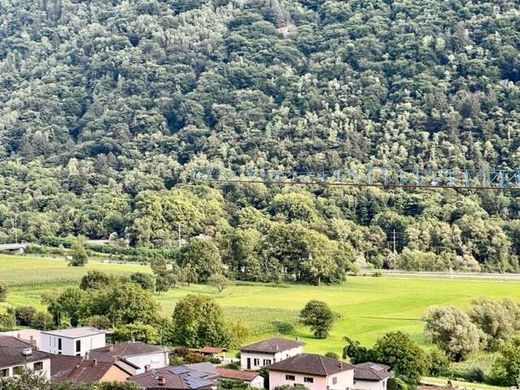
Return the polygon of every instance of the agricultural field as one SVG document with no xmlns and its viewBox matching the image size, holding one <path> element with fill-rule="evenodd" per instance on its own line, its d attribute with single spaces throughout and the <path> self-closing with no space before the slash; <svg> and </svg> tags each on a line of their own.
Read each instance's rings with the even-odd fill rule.
<svg viewBox="0 0 520 390">
<path fill-rule="evenodd" d="M 213 287 L 196 285 L 179 287 L 166 293 L 156 294 L 156 299 L 160 302 L 165 316 L 171 315 L 176 302 L 182 297 L 190 293 L 201 293 L 214 296 L 221 305 L 230 321 L 239 321 L 250 329 L 251 340 L 270 335 L 282 334 L 288 337 L 298 337 L 306 343 L 306 351 L 313 352 L 341 351 L 344 336 L 356 339 L 367 345 L 371 344 L 383 333 L 393 330 L 401 330 L 410 334 L 415 340 L 424 345 L 421 318 L 430 305 L 453 305 L 464 308 L 473 298 L 484 297 L 496 298 L 509 297 L 520 300 L 520 280 L 451 279 L 446 277 L 390 276 L 378 277 L 351 277 L 343 284 L 334 286 L 272 285 L 246 283 L 238 284 L 219 293 Z M 2 256 L 0 260 L 0 279 L 6 281 L 10 287 L 7 304 L 39 306 L 42 293 L 77 284 L 81 276 L 91 268 L 113 274 L 123 275 L 138 271 L 151 272 L 147 266 L 126 264 L 90 263 L 85 268 L 70 268 L 64 260 L 33 257 Z M 314 340 L 309 330 L 297 324 L 298 312 L 309 299 L 319 299 L 327 302 L 340 316 L 334 326 L 330 337 L 325 340 Z M 484 363 L 492 358 L 488 355 L 480 355 L 474 359 Z"/>
</svg>

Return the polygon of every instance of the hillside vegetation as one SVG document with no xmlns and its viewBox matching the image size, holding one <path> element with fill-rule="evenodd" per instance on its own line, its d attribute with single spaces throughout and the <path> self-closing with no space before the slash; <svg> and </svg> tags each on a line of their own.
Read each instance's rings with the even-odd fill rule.
<svg viewBox="0 0 520 390">
<path fill-rule="evenodd" d="M 211 266 L 209 273 L 220 271 L 223 262 L 239 279 L 276 280 L 287 274 L 299 281 L 339 281 L 358 255 L 378 267 L 427 270 L 478 270 L 519 271 L 520 246 L 519 198 L 514 194 L 494 192 L 471 193 L 450 191 L 412 192 L 344 188 L 288 187 L 231 184 L 215 188 L 187 183 L 192 169 L 209 164 L 242 172 L 246 169 L 282 169 L 302 171 L 373 166 L 396 168 L 457 168 L 516 167 L 520 161 L 520 8 L 516 0 L 473 0 L 248 0 L 0 0 L 0 241 L 36 241 L 44 236 L 82 235 L 104 239 L 114 232 L 134 246 L 176 248 L 179 228 L 184 241 L 203 234 L 182 266 L 204 251 Z M 398 256 L 390 255 L 394 242 Z"/>
</svg>

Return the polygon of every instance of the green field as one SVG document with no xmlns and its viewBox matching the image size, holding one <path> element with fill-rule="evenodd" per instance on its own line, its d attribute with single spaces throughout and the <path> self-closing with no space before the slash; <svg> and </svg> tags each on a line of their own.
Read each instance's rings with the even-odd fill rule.
<svg viewBox="0 0 520 390">
<path fill-rule="evenodd" d="M 213 295 L 223 307 L 230 321 L 239 321 L 251 329 L 251 340 L 278 333 L 299 338 L 306 343 L 306 351 L 313 352 L 341 351 L 343 337 L 348 336 L 368 345 L 372 343 L 382 334 L 391 330 L 401 330 L 408 333 L 417 341 L 424 344 L 421 318 L 428 306 L 452 304 L 463 308 L 474 298 L 484 296 L 493 298 L 510 297 L 520 300 L 520 281 L 480 280 L 414 277 L 385 276 L 380 278 L 366 277 L 350 277 L 343 285 L 323 286 L 239 284 L 227 289 L 219 295 L 214 288 L 206 286 L 184 286 L 155 296 L 163 307 L 164 315 L 171 315 L 175 303 L 188 293 L 201 293 Z M 39 306 L 41 293 L 76 284 L 80 278 L 89 268 L 120 275 L 138 271 L 150 272 L 148 267 L 140 265 L 93 263 L 84 268 L 68 268 L 65 261 L 32 257 L 2 256 L 0 260 L 0 278 L 10 285 L 7 304 Z M 327 302 L 341 317 L 335 324 L 330 337 L 325 340 L 313 339 L 308 329 L 298 326 L 296 322 L 299 311 L 309 299 L 319 299 Z"/>
</svg>

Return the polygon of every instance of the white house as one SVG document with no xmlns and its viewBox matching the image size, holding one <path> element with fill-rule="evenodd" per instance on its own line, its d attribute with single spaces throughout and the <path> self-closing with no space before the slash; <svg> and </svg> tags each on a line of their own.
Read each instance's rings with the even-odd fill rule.
<svg viewBox="0 0 520 390">
<path fill-rule="evenodd" d="M 0 336 L 0 377 L 8 377 L 20 374 L 24 369 L 28 369 L 38 373 L 48 379 L 51 379 L 51 362 L 49 354 L 36 350 L 32 344 L 11 336 Z"/>
<path fill-rule="evenodd" d="M 344 390 L 353 388 L 354 378 L 354 366 L 350 364 L 334 359 L 319 355 L 303 353 L 289 358 L 273 364 L 268 367 L 269 375 L 269 389 L 272 390 L 280 386 L 289 386 L 302 385 L 311 390 Z"/>
<path fill-rule="evenodd" d="M 61 354 L 71 356 L 84 356 L 90 350 L 103 347 L 106 345 L 106 331 L 101 330 L 91 327 L 80 327 L 74 328 L 51 331 L 41 331 L 41 350 L 53 354 Z"/>
<path fill-rule="evenodd" d="M 388 379 L 392 377 L 393 373 L 390 371 L 390 367 L 382 364 L 368 362 L 362 363 L 355 366 L 354 375 L 354 384 L 353 388 L 356 390 L 386 390 Z"/>
<path fill-rule="evenodd" d="M 303 343 L 297 341 L 280 338 L 273 338 L 245 346 L 240 349 L 241 361 L 241 370 L 257 370 L 275 363 L 302 353 L 303 351 Z"/>
<path fill-rule="evenodd" d="M 169 366 L 169 352 L 165 347 L 151 345 L 140 342 L 123 342 L 109 345 L 91 350 L 88 355 L 90 359 L 95 359 L 106 362 L 119 360 L 129 362 L 137 367 L 136 374 L 140 374 L 149 369 L 157 369 Z"/>
</svg>

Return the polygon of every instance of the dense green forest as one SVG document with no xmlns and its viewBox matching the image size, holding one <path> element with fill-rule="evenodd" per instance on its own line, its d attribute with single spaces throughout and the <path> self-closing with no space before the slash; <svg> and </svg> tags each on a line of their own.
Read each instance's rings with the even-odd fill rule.
<svg viewBox="0 0 520 390">
<path fill-rule="evenodd" d="M 179 229 L 185 245 L 180 266 L 210 264 L 209 273 L 218 272 L 225 266 L 239 278 L 251 280 L 277 280 L 285 274 L 303 281 L 337 281 L 359 260 L 379 267 L 427 270 L 481 270 L 520 271 L 520 199 L 512 192 L 415 191 L 251 184 L 203 185 L 189 182 L 191 169 L 210 165 L 238 171 L 253 169 L 319 170 L 373 166 L 395 168 L 455 168 L 518 167 L 520 160 L 520 5 L 513 0 L 0 0 L 0 241 L 36 241 L 45 236 L 83 235 L 92 238 L 120 237 L 132 246 L 177 248 Z"/>
</svg>

